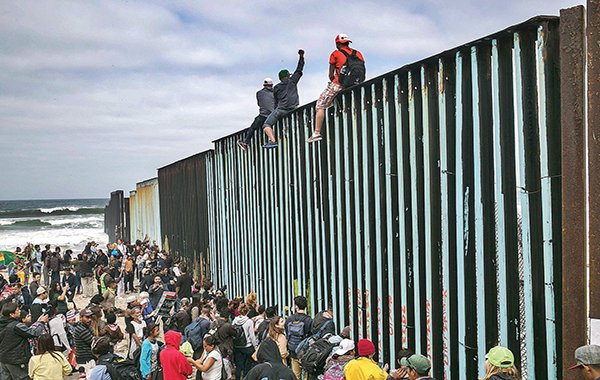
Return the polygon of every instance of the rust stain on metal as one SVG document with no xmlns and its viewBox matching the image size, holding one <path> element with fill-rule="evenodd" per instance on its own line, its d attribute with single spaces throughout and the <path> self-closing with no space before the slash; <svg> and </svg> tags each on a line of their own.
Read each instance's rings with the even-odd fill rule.
<svg viewBox="0 0 600 380">
<path fill-rule="evenodd" d="M 590 270 L 589 275 L 590 303 L 589 318 L 600 318 L 600 203 L 600 199 L 594 192 L 600 185 L 600 145 L 597 140 L 600 133 L 600 66 L 597 62 L 600 58 L 600 0 L 589 0 L 587 7 L 587 35 L 588 43 L 587 47 L 588 97 L 587 109 L 588 113 L 588 136 L 592 136 L 588 144 L 589 182 L 590 195 L 589 200 L 589 266 Z"/>
<path fill-rule="evenodd" d="M 584 125 L 584 67 L 585 63 L 584 10 L 582 6 L 561 10 L 560 37 L 561 84 L 562 164 L 562 233 L 563 237 L 562 278 L 562 374 L 564 379 L 576 379 L 576 374 L 568 370 L 575 349 L 587 341 L 587 314 L 584 309 L 587 283 L 586 279 L 585 212 L 585 163 L 584 154 L 585 148 Z"/>
</svg>

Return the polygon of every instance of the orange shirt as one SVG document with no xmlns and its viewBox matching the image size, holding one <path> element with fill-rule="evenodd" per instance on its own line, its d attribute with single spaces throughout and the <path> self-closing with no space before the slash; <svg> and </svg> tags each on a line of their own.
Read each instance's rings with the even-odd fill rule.
<svg viewBox="0 0 600 380">
<path fill-rule="evenodd" d="M 133 267 L 133 260 L 126 260 L 125 265 L 125 272 L 133 272 L 134 268 Z"/>
<path fill-rule="evenodd" d="M 335 65 L 335 69 L 333 83 L 339 84 L 339 73 L 342 67 L 346 61 L 346 56 L 339 50 L 335 50 L 330 54 L 329 62 L 331 65 Z M 364 59 L 361 53 L 356 49 L 356 54 L 358 58 L 364 62 Z M 349 48 L 350 47 L 341 48 L 349 54 L 351 54 L 353 49 Z"/>
</svg>

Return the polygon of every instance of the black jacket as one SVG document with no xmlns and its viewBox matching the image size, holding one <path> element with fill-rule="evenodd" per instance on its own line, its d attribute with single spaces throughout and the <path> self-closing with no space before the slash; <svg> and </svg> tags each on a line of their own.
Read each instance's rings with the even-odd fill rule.
<svg viewBox="0 0 600 380">
<path fill-rule="evenodd" d="M 321 337 L 329 333 L 334 335 L 336 334 L 335 329 L 335 324 L 332 319 L 332 316 L 327 311 L 323 311 L 316 314 L 313 320 L 312 325 L 312 334 L 316 334 L 324 325 L 327 321 L 333 321 L 326 326 L 325 326 L 323 330 L 320 335 Z"/>
<path fill-rule="evenodd" d="M 0 316 L 0 362 L 7 364 L 18 365 L 27 364 L 32 355 L 28 339 L 39 337 L 44 332 L 44 326 L 40 324 L 33 328 L 28 327 L 23 323 L 9 317 Z"/>
<path fill-rule="evenodd" d="M 274 86 L 273 92 L 274 98 L 274 107 L 283 110 L 291 110 L 299 106 L 299 97 L 297 87 L 298 82 L 303 74 L 304 58 L 300 55 L 296 71 L 290 76 L 292 77 L 282 80 L 281 82 Z"/>
<path fill-rule="evenodd" d="M 263 379 L 274 380 L 296 380 L 296 377 L 290 368 L 283 364 L 279 349 L 276 343 L 271 338 L 267 338 L 259 346 L 257 354 L 257 359 L 260 364 L 253 367 L 248 373 L 245 380 L 259 380 Z"/>
</svg>

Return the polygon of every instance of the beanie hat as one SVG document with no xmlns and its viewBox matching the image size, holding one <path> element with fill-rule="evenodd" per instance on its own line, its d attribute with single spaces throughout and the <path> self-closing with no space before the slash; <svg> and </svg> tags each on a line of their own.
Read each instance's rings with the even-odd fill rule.
<svg viewBox="0 0 600 380">
<path fill-rule="evenodd" d="M 358 356 L 365 357 L 372 355 L 375 353 L 375 349 L 374 345 L 370 340 L 366 339 L 360 339 L 357 344 L 357 346 Z"/>
<path fill-rule="evenodd" d="M 284 69 L 278 72 L 280 73 L 278 75 L 280 80 L 281 80 L 286 77 L 290 75 L 289 71 L 286 69 Z"/>
</svg>

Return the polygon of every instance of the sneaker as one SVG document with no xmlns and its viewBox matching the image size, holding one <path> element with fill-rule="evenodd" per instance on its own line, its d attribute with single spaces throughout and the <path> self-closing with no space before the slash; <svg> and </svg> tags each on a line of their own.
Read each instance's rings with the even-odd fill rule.
<svg viewBox="0 0 600 380">
<path fill-rule="evenodd" d="M 272 149 L 277 148 L 277 144 L 278 143 L 269 141 L 261 147 L 268 149 Z"/>
<path fill-rule="evenodd" d="M 247 151 L 248 145 L 249 144 L 247 144 L 241 140 L 239 140 L 238 139 L 237 144 L 241 149 L 245 151 L 246 149 Z"/>
<path fill-rule="evenodd" d="M 322 140 L 322 136 L 319 134 L 314 133 L 312 136 L 307 139 L 306 140 L 307 143 L 311 143 L 316 142 Z"/>
</svg>

